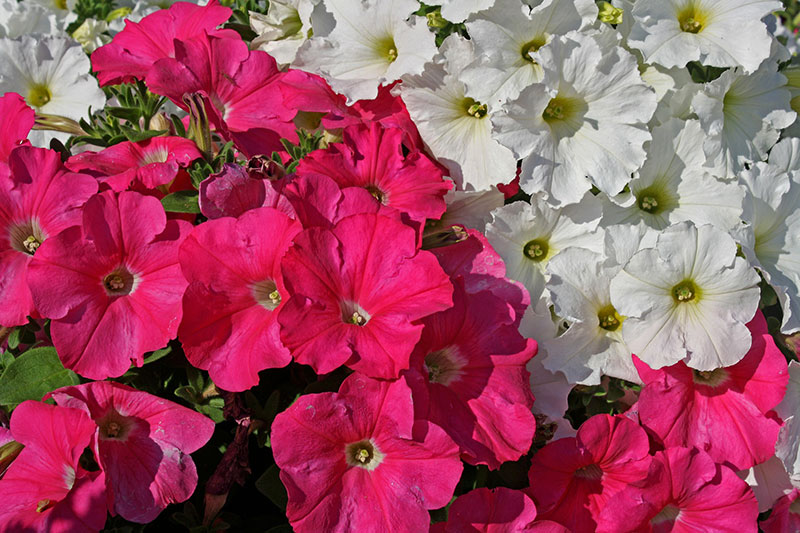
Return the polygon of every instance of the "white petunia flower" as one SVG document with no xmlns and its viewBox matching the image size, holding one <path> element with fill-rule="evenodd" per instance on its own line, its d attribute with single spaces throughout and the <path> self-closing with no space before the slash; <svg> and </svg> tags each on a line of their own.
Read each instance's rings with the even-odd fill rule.
<svg viewBox="0 0 800 533">
<path fill-rule="evenodd" d="M 251 48 L 265 51 L 274 57 L 279 64 L 287 65 L 293 62 L 300 47 L 312 34 L 311 17 L 315 7 L 319 0 L 270 0 L 266 14 L 250 12 L 250 26 L 258 36 L 251 42 Z"/>
<path fill-rule="evenodd" d="M 25 34 L 34 33 L 45 35 L 52 35 L 60 31 L 56 17 L 54 13 L 35 3 L 25 2 L 18 2 L 14 0 L 0 0 L 0 37 L 15 38 Z"/>
<path fill-rule="evenodd" d="M 85 52 L 90 54 L 100 47 L 111 42 L 111 37 L 104 32 L 108 32 L 108 25 L 106 21 L 102 20 L 99 21 L 88 17 L 72 34 L 72 37 L 81 44 Z"/>
<path fill-rule="evenodd" d="M 612 305 L 609 290 L 610 282 L 622 267 L 606 260 L 602 255 L 585 249 L 571 248 L 560 253 L 549 262 L 547 269 L 550 276 L 547 287 L 553 302 L 556 314 L 571 321 L 569 328 L 559 337 L 540 343 L 547 355 L 542 364 L 549 370 L 563 372 L 569 382 L 587 385 L 600 384 L 602 374 L 639 383 L 638 374 L 633 364 L 631 353 L 622 338 L 622 326 L 624 319 Z"/>
<path fill-rule="evenodd" d="M 703 85 L 693 82 L 689 73 L 686 69 L 673 68 L 669 69 L 655 65 L 645 66 L 641 74 L 643 80 L 655 90 L 658 101 L 656 110 L 649 124 L 651 129 L 658 125 L 666 123 L 672 118 L 678 118 L 682 120 L 697 119 L 691 108 L 692 99 L 703 89 Z"/>
<path fill-rule="evenodd" d="M 652 130 L 653 138 L 647 150 L 647 159 L 630 184 L 630 192 L 623 193 L 604 204 L 603 225 L 620 224 L 636 224 L 642 222 L 655 229 L 663 229 L 674 223 L 687 220 L 700 224 L 710 223 L 726 231 L 739 225 L 744 191 L 735 183 L 721 181 L 708 174 L 703 167 L 705 157 L 702 144 L 705 136 L 698 121 L 683 122 L 678 119 L 672 119 L 667 123 Z"/>
<path fill-rule="evenodd" d="M 420 74 L 425 66 L 436 54 L 435 37 L 428 29 L 425 19 L 411 15 L 420 5 L 414 0 L 328 0 L 324 4 L 336 20 L 336 27 L 325 37 L 314 37 L 302 45 L 293 64 L 297 68 L 321 75 L 328 81 L 333 89 L 347 97 L 349 104 L 360 99 L 375 99 L 379 86 L 391 83 L 407 75 Z"/>
<path fill-rule="evenodd" d="M 580 247 L 599 252 L 603 250 L 602 230 L 598 230 L 601 213 L 600 202 L 588 192 L 580 203 L 557 209 L 548 204 L 541 195 L 534 195 L 529 204 L 520 200 L 492 211 L 493 220 L 486 228 L 486 238 L 506 264 L 507 276 L 522 283 L 529 291 L 532 302 L 537 302 L 543 293 L 546 277 L 546 267 L 550 259 L 562 250 L 571 247 Z"/>
<path fill-rule="evenodd" d="M 796 171 L 790 176 L 782 168 L 758 162 L 751 169 L 740 173 L 739 181 L 746 189 L 743 218 L 748 224 L 740 229 L 740 242 L 746 256 L 762 273 L 775 290 L 783 309 L 782 333 L 800 332 L 800 179 Z"/>
<path fill-rule="evenodd" d="M 739 68 L 723 72 L 719 78 L 705 85 L 704 90 L 693 98 L 692 105 L 707 136 L 703 146 L 707 160 L 706 165 L 716 175 L 722 178 L 731 178 L 744 169 L 745 163 L 764 159 L 768 151 L 779 139 L 779 130 L 792 124 L 796 115 L 790 108 L 790 93 L 785 87 L 787 78 L 776 71 L 775 63 L 767 61 L 754 74 L 744 75 Z"/>
<path fill-rule="evenodd" d="M 745 324 L 754 316 L 759 300 L 758 275 L 737 253 L 736 243 L 728 234 L 710 225 L 695 226 L 689 222 L 682 222 L 664 230 L 659 237 L 656 247 L 637 252 L 611 283 L 611 301 L 619 313 L 626 317 L 623 327 L 623 337 L 632 351 L 652 368 L 659 368 L 682 361 L 692 368 L 705 371 L 735 364 L 746 354 L 751 344 L 751 335 Z"/>
<path fill-rule="evenodd" d="M 800 364 L 796 361 L 791 361 L 788 366 L 789 378 L 786 395 L 782 401 L 775 410 L 785 423 L 780 431 L 776 446 L 776 454 L 782 461 L 790 477 L 790 481 L 794 487 L 800 488 Z"/>
<path fill-rule="evenodd" d="M 471 43 L 454 33 L 444 41 L 438 63 L 429 63 L 423 74 L 406 78 L 399 89 L 410 115 L 431 153 L 447 168 L 459 189 L 483 191 L 499 183 L 507 183 L 516 175 L 517 160 L 509 149 L 499 144 L 492 136 L 492 125 L 490 121 L 493 109 L 485 104 L 467 96 L 464 85 L 456 76 L 475 59 Z"/>
<path fill-rule="evenodd" d="M 577 202 L 593 184 L 608 194 L 618 194 L 645 158 L 644 143 L 651 138 L 646 126 L 656 107 L 655 93 L 640 78 L 635 58 L 619 46 L 610 44 L 609 35 L 585 35 L 572 32 L 565 37 L 557 37 L 535 55 L 545 71 L 545 81 L 524 89 L 518 99 L 510 102 L 492 119 L 496 138 L 520 157 L 524 157 L 520 185 L 528 193 L 544 192 L 553 204 Z"/>
<path fill-rule="evenodd" d="M 521 0 L 497 0 L 492 8 L 473 17 L 465 24 L 474 46 L 478 62 L 467 68 L 459 77 L 466 85 L 468 94 L 483 102 L 498 106 L 510 98 L 516 98 L 525 87 L 542 81 L 543 71 L 535 58 L 535 52 L 548 43 L 554 35 L 563 35 L 573 30 L 578 30 L 592 23 L 597 15 L 597 7 L 593 0 L 538 0 L 533 8 L 522 4 Z"/>
<path fill-rule="evenodd" d="M 628 39 L 629 45 L 640 50 L 648 63 L 655 63 L 668 67 L 682 67 L 692 61 L 699 61 L 705 65 L 720 67 L 742 66 L 747 72 L 753 72 L 770 53 L 771 37 L 761 19 L 772 11 L 782 8 L 781 3 L 775 0 L 638 0 L 633 7 L 634 24 Z"/>
<path fill-rule="evenodd" d="M 425 3 L 432 6 L 441 6 L 441 11 L 442 17 L 451 22 L 456 23 L 464 22 L 471 14 L 490 8 L 495 2 L 495 0 L 427 0 Z"/>
<path fill-rule="evenodd" d="M 63 116 L 75 120 L 88 116 L 88 109 L 99 110 L 105 105 L 106 99 L 95 78 L 90 75 L 90 61 L 76 41 L 67 38 L 26 35 L 16 39 L 0 39 L 0 93 L 15 92 L 23 96 L 28 104 L 38 113 Z M 35 130 L 28 136 L 32 143 L 38 146 L 48 146 L 51 138 L 68 139 L 70 134 L 56 132 Z"/>
<path fill-rule="evenodd" d="M 32 3 L 42 7 L 47 11 L 55 16 L 56 26 L 59 30 L 65 30 L 73 22 L 77 20 L 78 16 L 74 11 L 77 4 L 77 0 L 28 0 Z"/>
<path fill-rule="evenodd" d="M 794 170 L 800 169 L 800 139 L 796 138 L 784 138 L 771 149 L 768 159 L 768 164 L 781 170 L 787 172 Z"/>
<path fill-rule="evenodd" d="M 746 470 L 738 471 L 737 475 L 745 481 L 751 488 L 757 500 L 759 512 L 765 512 L 772 508 L 776 501 L 783 496 L 792 492 L 793 487 L 788 474 L 782 462 L 776 455 L 767 460 Z"/>
</svg>

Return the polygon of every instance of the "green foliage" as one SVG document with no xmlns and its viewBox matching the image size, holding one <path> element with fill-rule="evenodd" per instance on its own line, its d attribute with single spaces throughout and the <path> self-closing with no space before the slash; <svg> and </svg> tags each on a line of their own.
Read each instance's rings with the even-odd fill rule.
<svg viewBox="0 0 800 533">
<path fill-rule="evenodd" d="M 693 81 L 696 83 L 708 83 L 720 77 L 722 73 L 729 69 L 728 68 L 724 68 L 708 66 L 704 66 L 699 62 L 695 61 L 687 64 L 687 68 Z"/>
<path fill-rule="evenodd" d="M 178 387 L 173 394 L 183 399 L 193 406 L 197 411 L 209 417 L 215 422 L 221 422 L 224 418 L 222 411 L 224 404 L 224 400 L 219 396 L 216 388 L 207 374 L 193 367 L 187 367 L 186 370 L 189 384 L 184 386 Z"/>
<path fill-rule="evenodd" d="M 225 28 L 232 29 L 238 32 L 244 40 L 251 41 L 258 35 L 251 29 L 249 21 L 250 17 L 250 12 L 266 14 L 270 3 L 266 0 L 221 0 L 221 4 L 233 9 L 233 13 L 229 20 L 225 25 Z"/>
<path fill-rule="evenodd" d="M 197 190 L 181 190 L 167 195 L 160 200 L 166 212 L 183 213 L 200 213 L 199 203 L 199 194 Z"/>
<path fill-rule="evenodd" d="M 104 89 L 109 99 L 116 98 L 118 105 L 112 106 L 108 105 L 102 110 L 91 114 L 89 121 L 81 118 L 80 125 L 86 135 L 73 136 L 67 144 L 67 148 L 81 144 L 89 144 L 97 146 L 106 147 L 126 141 L 138 142 L 163 134 L 168 130 L 156 130 L 150 129 L 151 120 L 154 118 L 166 101 L 166 98 L 155 95 L 148 91 L 144 83 L 139 80 L 134 83 L 108 87 Z"/>
<path fill-rule="evenodd" d="M 7 365 L 0 377 L 0 405 L 7 408 L 13 408 L 20 403 L 26 400 L 39 400 L 46 394 L 60 387 L 79 384 L 79 380 L 76 374 L 70 370 L 65 369 L 58 357 L 56 350 L 52 347 L 41 347 L 26 351 Z"/>
<path fill-rule="evenodd" d="M 77 0 L 75 7 L 73 11 L 78 17 L 75 21 L 70 24 L 67 29 L 67 33 L 71 35 L 77 28 L 81 26 L 86 19 L 106 20 L 115 8 L 114 0 Z"/>
<path fill-rule="evenodd" d="M 245 160 L 237 160 L 236 156 L 236 152 L 232 141 L 225 144 L 210 162 L 202 159 L 196 160 L 188 169 L 193 185 L 196 189 L 199 189 L 200 183 L 209 177 L 209 176 L 222 170 L 223 166 L 228 163 L 233 163 L 244 164 Z"/>
<path fill-rule="evenodd" d="M 464 23 L 453 23 L 443 18 L 441 14 L 441 6 L 430 6 L 420 2 L 421 7 L 413 14 L 426 17 L 429 29 L 436 34 L 435 42 L 437 47 L 440 47 L 444 40 L 453 33 L 457 33 L 464 37 L 469 37 Z"/>
<path fill-rule="evenodd" d="M 282 144 L 291 157 L 291 161 L 284 166 L 288 174 L 293 172 L 300 160 L 310 153 L 320 148 L 323 138 L 324 132 L 307 132 L 301 129 L 296 129 L 299 140 L 297 146 L 287 139 L 281 139 Z M 278 154 L 273 154 L 273 160 L 280 164 L 280 158 L 276 158 Z"/>
<path fill-rule="evenodd" d="M 576 429 L 587 419 L 597 414 L 608 414 L 613 415 L 623 413 L 630 407 L 630 403 L 625 401 L 630 392 L 637 393 L 641 390 L 640 386 L 621 379 L 604 377 L 601 384 L 593 386 L 578 385 L 573 388 L 568 397 L 568 410 L 565 416 Z"/>
</svg>

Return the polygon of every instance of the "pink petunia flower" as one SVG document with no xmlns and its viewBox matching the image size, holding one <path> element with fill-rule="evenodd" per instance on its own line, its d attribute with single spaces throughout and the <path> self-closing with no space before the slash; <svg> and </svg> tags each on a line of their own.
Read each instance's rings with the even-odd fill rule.
<svg viewBox="0 0 800 533">
<path fill-rule="evenodd" d="M 126 19 L 124 29 L 113 37 L 112 42 L 97 49 L 91 56 L 92 66 L 101 86 L 130 82 L 135 79 L 144 80 L 149 70 L 156 61 L 163 58 L 175 57 L 175 40 L 185 40 L 200 36 L 205 32 L 211 35 L 236 39 L 239 35 L 233 30 L 215 30 L 230 17 L 232 10 L 222 6 L 215 0 L 211 0 L 207 5 L 201 6 L 188 2 L 176 2 L 167 9 L 161 9 L 145 17 L 138 24 Z"/>
<path fill-rule="evenodd" d="M 181 299 L 187 284 L 178 264 L 178 247 L 192 226 L 187 221 L 167 220 L 163 207 L 156 198 L 133 192 L 114 193 L 107 191 L 91 198 L 84 208 L 82 226 L 74 226 L 45 241 L 38 250 L 30 266 L 28 279 L 34 302 L 42 315 L 51 319 L 51 337 L 60 357 L 65 366 L 88 378 L 97 379 L 121 376 L 132 363 L 140 367 L 145 352 L 159 349 L 175 336 L 181 317 Z"/>
<path fill-rule="evenodd" d="M 411 219 L 423 224 L 427 218 L 439 219 L 446 209 L 443 197 L 452 186 L 451 182 L 443 180 L 441 171 L 422 151 L 413 151 L 404 156 L 403 142 L 404 132 L 397 128 L 385 128 L 376 122 L 368 125 L 356 125 L 345 128 L 343 134 L 344 143 L 335 143 L 326 150 L 316 150 L 300 161 L 296 171 L 298 175 L 316 174 L 330 177 L 341 187 L 363 187 L 381 204 L 390 206 L 408 215 Z"/>
<path fill-rule="evenodd" d="M 540 518 L 557 522 L 576 532 L 594 531 L 597 519 L 609 499 L 632 483 L 646 479 L 652 458 L 649 454 L 649 443 L 645 431 L 633 421 L 621 416 L 595 415 L 582 424 L 575 437 L 565 438 L 550 442 L 533 456 L 529 475 L 530 487 L 528 491 L 536 504 Z"/>
<path fill-rule="evenodd" d="M 433 255 L 416 248 L 415 230 L 382 215 L 361 214 L 343 218 L 332 229 L 312 228 L 300 233 L 282 261 L 281 268 L 289 297 L 278 317 L 281 327 L 281 339 L 299 363 L 311 365 L 317 373 L 327 373 L 344 364 L 371 377 L 396 378 L 409 364 L 410 353 L 420 337 L 422 326 L 417 320 L 452 306 L 452 286 Z"/>
<path fill-rule="evenodd" d="M 650 471 L 645 481 L 627 487 L 607 502 L 598 518 L 597 533 L 692 533 L 696 532 L 719 533 L 753 533 L 757 531 L 758 504 L 750 487 L 729 468 L 714 462 L 708 454 L 695 448 L 670 448 L 655 454 Z"/>
<path fill-rule="evenodd" d="M 69 172 L 62 164 L 58 152 L 26 146 L 21 146 L 14 149 L 9 156 L 7 166 L 0 163 L 0 230 L 4 236 L 0 241 L 0 325 L 11 326 L 26 324 L 28 315 L 35 315 L 35 307 L 27 281 L 29 266 L 40 245 L 48 238 L 81 221 L 80 207 L 97 191 L 97 183 L 91 176 Z"/>
<path fill-rule="evenodd" d="M 288 183 L 288 177 L 262 177 L 259 172 L 250 171 L 238 164 L 224 164 L 221 171 L 212 175 L 200 183 L 199 194 L 199 204 L 201 211 L 207 218 L 214 219 L 224 217 L 238 217 L 247 211 L 261 207 L 273 207 L 293 218 L 295 217 L 295 211 L 288 199 L 281 192 Z"/>
<path fill-rule="evenodd" d="M 264 52 L 257 50 L 250 51 L 246 43 L 239 38 L 235 39 L 205 35 L 192 39 L 175 42 L 175 56 L 158 60 L 147 75 L 147 84 L 151 91 L 167 97 L 180 107 L 190 110 L 184 96 L 201 94 L 210 122 L 226 140 L 233 140 L 239 150 L 251 156 L 284 150 L 279 138 L 297 139 L 293 120 L 297 110 L 284 107 L 277 81 L 283 76 L 274 59 Z"/>
<path fill-rule="evenodd" d="M 485 464 L 496 470 L 503 462 L 516 460 L 530 449 L 536 425 L 531 409 L 533 402 L 526 365 L 536 352 L 536 341 L 524 339 L 519 333 L 506 303 L 487 290 L 471 295 L 464 291 L 463 280 L 454 281 L 453 307 L 422 319 L 425 329 L 411 357 L 411 369 L 405 373 L 414 394 L 418 418 L 428 419 L 443 428 L 462 449 L 462 458 L 473 464 Z"/>
<path fill-rule="evenodd" d="M 107 183 L 110 188 L 116 192 L 124 191 L 134 184 L 145 189 L 153 189 L 170 184 L 176 177 L 180 168 L 184 168 L 202 155 L 193 141 L 179 137 L 154 137 L 137 143 L 127 141 L 116 144 L 99 152 L 84 152 L 70 158 L 65 165 L 73 171 L 87 171 L 97 176 L 101 183 Z"/>
<path fill-rule="evenodd" d="M 403 378 L 393 382 L 374 380 L 355 373 L 344 381 L 339 392 L 303 395 L 288 409 L 277 416 L 272 424 L 271 441 L 275 460 L 288 493 L 287 515 L 296 533 L 307 532 L 392 531 L 397 533 L 427 531 L 430 521 L 427 509 L 436 509 L 448 504 L 464 467 L 458 459 L 458 448 L 440 427 L 421 421 L 414 421 L 411 393 Z"/>
<path fill-rule="evenodd" d="M 180 249 L 180 261 L 183 272 L 190 284 L 183 299 L 184 316 L 178 334 L 188 358 L 193 365 L 208 370 L 214 382 L 227 391 L 242 391 L 258 384 L 258 372 L 267 368 L 283 367 L 291 361 L 291 355 L 281 342 L 277 317 L 287 295 L 280 269 L 281 258 L 302 228 L 299 224 L 275 209 L 265 207 L 245 212 L 238 220 L 228 217 L 212 220 L 195 227 Z"/>
<path fill-rule="evenodd" d="M 502 487 L 491 489 L 485 487 L 473 490 L 457 498 L 449 508 L 447 523 L 434 524 L 431 528 L 431 533 L 568 533 L 567 529 L 560 525 L 549 521 L 536 521 L 536 508 L 532 500 L 526 496 L 524 492 Z"/>
<path fill-rule="evenodd" d="M 112 515 L 118 514 L 127 520 L 140 523 L 150 522 L 170 503 L 183 502 L 191 496 L 197 484 L 197 475 L 194 463 L 189 455 L 206 444 L 214 431 L 213 421 L 197 412 L 144 392 L 113 382 L 94 382 L 76 386 L 65 387 L 48 394 L 61 406 L 83 410 L 93 421 L 93 436 L 91 445 L 105 478 L 107 503 Z"/>
<path fill-rule="evenodd" d="M 25 401 L 15 409 L 11 418 L 11 431 L 14 439 L 25 446 L 0 481 L 0 497 L 3 503 L 0 507 L 0 533 L 84 533 L 97 532 L 103 528 L 106 520 L 105 481 L 103 471 L 88 472 L 79 465 L 79 460 L 86 447 L 90 445 L 95 426 L 86 414 L 79 410 L 49 405 L 33 401 Z"/>
<path fill-rule="evenodd" d="M 28 144 L 27 137 L 35 122 L 35 111 L 27 105 L 23 97 L 16 93 L 6 93 L 0 97 L 0 133 L 0 166 L 7 161 L 11 152 L 14 148 L 23 144 Z"/>
<path fill-rule="evenodd" d="M 746 469 L 772 458 L 781 423 L 771 411 L 783 398 L 789 380 L 786 360 L 767 331 L 766 322 L 761 312 L 747 325 L 753 335 L 751 348 L 741 361 L 735 365 L 706 372 L 692 370 L 682 362 L 654 371 L 634 356 L 634 362 L 645 385 L 640 394 L 638 405 L 640 423 L 665 447 L 694 446 L 707 452 L 715 461 L 729 464 L 737 470 Z"/>
</svg>

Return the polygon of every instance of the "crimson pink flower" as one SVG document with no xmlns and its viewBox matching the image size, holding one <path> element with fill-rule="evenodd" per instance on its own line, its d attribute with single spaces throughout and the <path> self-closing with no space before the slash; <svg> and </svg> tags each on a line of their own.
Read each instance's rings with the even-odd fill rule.
<svg viewBox="0 0 800 533">
<path fill-rule="evenodd" d="M 536 521 L 536 506 L 523 492 L 503 487 L 489 489 L 485 487 L 473 490 L 457 498 L 448 509 L 448 522 L 435 524 L 430 528 L 432 533 L 568 533 L 567 529 L 560 525 L 549 521 Z"/>
<path fill-rule="evenodd" d="M 288 182 L 287 178 L 283 177 L 272 179 L 260 176 L 260 173 L 249 171 L 238 164 L 224 164 L 220 172 L 212 175 L 200 183 L 199 196 L 199 204 L 201 211 L 207 218 L 214 219 L 224 217 L 237 217 L 249 210 L 261 207 L 273 207 L 277 209 L 291 217 L 295 217 L 294 209 L 288 199 L 281 192 Z"/>
<path fill-rule="evenodd" d="M 151 522 L 169 503 L 184 502 L 194 491 L 198 479 L 194 463 L 189 455 L 207 443 L 214 430 L 214 422 L 196 411 L 115 382 L 93 382 L 77 386 L 64 387 L 48 394 L 61 406 L 83 410 L 92 420 L 93 437 L 91 445 L 105 478 L 107 503 L 112 515 L 118 514 L 127 520 L 140 523 Z"/>
<path fill-rule="evenodd" d="M 145 189 L 151 189 L 170 184 L 176 177 L 180 168 L 184 168 L 202 155 L 193 141 L 180 137 L 155 137 L 135 143 L 127 141 L 116 144 L 99 152 L 84 152 L 68 159 L 67 166 L 74 171 L 88 171 L 96 175 L 103 182 L 108 184 L 113 191 L 120 192 L 126 190 L 134 183 Z"/>
<path fill-rule="evenodd" d="M 458 458 L 458 448 L 440 427 L 421 421 L 414 421 L 411 393 L 404 379 L 391 382 L 374 380 L 355 373 L 342 383 L 339 392 L 303 395 L 288 409 L 274 419 L 271 434 L 272 450 L 288 495 L 287 515 L 295 531 L 299 533 L 369 531 L 416 532 L 428 531 L 430 519 L 427 509 L 436 509 L 448 504 L 464 467 Z"/>
<path fill-rule="evenodd" d="M 800 531 L 800 509 L 797 502 L 800 495 L 800 490 L 794 489 L 792 492 L 783 496 L 773 505 L 772 510 L 768 518 L 759 524 L 761 529 L 765 533 L 783 533 Z"/>
<path fill-rule="evenodd" d="M 27 142 L 27 137 L 35 122 L 35 112 L 26 103 L 23 97 L 16 93 L 6 93 L 0 97 L 0 131 L 0 164 L 7 162 L 12 149 Z"/>
<path fill-rule="evenodd" d="M 594 531 L 597 518 L 610 498 L 631 483 L 645 479 L 651 462 L 648 438 L 644 430 L 634 422 L 622 416 L 595 415 L 581 425 L 576 436 L 550 442 L 533 456 L 529 475 L 530 487 L 528 491 L 536 504 L 540 518 L 557 522 L 576 532 Z"/>
<path fill-rule="evenodd" d="M 78 463 L 85 448 L 89 446 L 96 427 L 85 413 L 76 409 L 55 406 L 33 401 L 25 401 L 15 409 L 11 417 L 11 431 L 14 439 L 25 446 L 0 481 L 0 497 L 3 503 L 0 507 L 0 533 L 84 533 L 97 532 L 103 528 L 106 520 L 105 483 L 103 471 L 87 472 Z"/>
<path fill-rule="evenodd" d="M 233 11 L 229 8 L 221 6 L 216 0 L 211 0 L 205 7 L 187 2 L 176 2 L 167 9 L 161 9 L 145 17 L 138 23 L 126 20 L 124 29 L 113 37 L 112 42 L 97 49 L 91 56 L 92 66 L 101 86 L 130 82 L 136 79 L 144 80 L 151 66 L 159 59 L 175 56 L 175 40 L 185 40 L 208 33 L 215 36 L 234 38 L 238 38 L 238 34 L 233 30 L 215 30 L 228 19 Z"/>
<path fill-rule="evenodd" d="M 422 326 L 417 320 L 452 306 L 452 286 L 433 255 L 426 251 L 417 251 L 415 230 L 395 220 L 376 214 L 361 214 L 343 218 L 332 229 L 310 228 L 300 233 L 282 261 L 281 268 L 289 297 L 278 317 L 281 327 L 281 338 L 298 363 L 311 365 L 317 373 L 327 373 L 344 364 L 371 377 L 394 378 L 409 365 L 410 353 L 420 337 Z"/>
<path fill-rule="evenodd" d="M 291 355 L 281 342 L 277 316 L 287 292 L 281 275 L 280 262 L 295 235 L 301 231 L 301 225 L 275 209 L 265 207 L 246 212 L 238 220 L 228 217 L 212 220 L 195 227 L 180 249 L 180 261 L 183 272 L 190 283 L 183 300 L 184 315 L 178 334 L 188 358 L 193 365 L 208 370 L 214 382 L 225 390 L 242 391 L 258 384 L 258 372 L 265 369 L 286 366 L 291 360 Z"/>
<path fill-rule="evenodd" d="M 0 230 L 6 238 L 0 239 L 0 325 L 13 326 L 27 323 L 27 316 L 35 313 L 35 307 L 27 281 L 30 264 L 41 243 L 62 230 L 80 222 L 81 216 L 80 208 L 97 190 L 97 182 L 90 176 L 69 172 L 62 164 L 58 152 L 27 146 L 21 146 L 14 149 L 9 156 L 8 166 L 0 164 Z"/>
<path fill-rule="evenodd" d="M 91 198 L 84 208 L 82 226 L 74 226 L 45 241 L 39 248 L 30 266 L 28 279 L 34 302 L 42 315 L 51 319 L 51 335 L 59 356 L 66 367 L 92 379 L 121 376 L 132 362 L 140 367 L 145 352 L 160 349 L 175 336 L 181 317 L 181 298 L 187 284 L 178 264 L 178 247 L 192 226 L 187 221 L 167 220 L 163 207 L 156 198 L 133 192 L 114 193 L 108 190 Z"/>
<path fill-rule="evenodd" d="M 263 51 L 250 51 L 246 43 L 239 38 L 235 39 L 205 35 L 194 39 L 175 41 L 175 56 L 156 61 L 147 76 L 148 87 L 155 93 L 166 96 L 183 109 L 190 110 L 183 96 L 201 94 L 210 121 L 226 140 L 233 140 L 241 151 L 251 156 L 283 150 L 280 137 L 296 139 L 295 127 L 292 122 L 297 110 L 284 107 L 277 81 L 283 76 L 274 59 Z"/>
<path fill-rule="evenodd" d="M 759 312 L 748 325 L 752 335 L 752 347 L 740 362 L 732 366 L 705 372 L 692 370 L 682 362 L 654 371 L 634 356 L 634 362 L 645 385 L 640 393 L 638 409 L 640 423 L 665 447 L 694 446 L 707 452 L 715 461 L 729 464 L 737 470 L 746 469 L 772 458 L 781 423 L 771 411 L 784 397 L 788 381 L 787 362 L 768 332 L 765 318 Z"/>
<path fill-rule="evenodd" d="M 526 364 L 536 352 L 536 341 L 524 339 L 518 332 L 506 302 L 487 291 L 469 295 L 465 291 L 461 279 L 454 281 L 453 307 L 422 319 L 425 329 L 411 357 L 411 368 L 406 374 L 413 391 L 418 418 L 425 418 L 442 427 L 461 448 L 463 458 L 471 464 L 486 464 L 492 469 L 498 468 L 502 462 L 516 460 L 530 449 L 536 425 L 532 409 L 533 401 Z"/>
<path fill-rule="evenodd" d="M 314 151 L 300 161 L 296 171 L 298 175 L 316 174 L 330 177 L 341 187 L 363 187 L 381 204 L 390 206 L 409 215 L 411 219 L 423 224 L 427 218 L 439 219 L 447 208 L 443 198 L 452 185 L 442 178 L 442 171 L 421 151 L 412 151 L 405 156 L 403 142 L 404 132 L 397 128 L 386 128 L 377 123 L 365 125 L 355 125 L 345 128 L 343 134 L 343 143 L 335 143 L 326 150 Z"/>
<path fill-rule="evenodd" d="M 598 518 L 598 533 L 692 533 L 696 532 L 719 533 L 753 533 L 757 532 L 758 503 L 750 487 L 729 468 L 714 462 L 708 454 L 695 448 L 669 448 L 655 454 L 647 480 L 629 486 L 607 501 Z"/>
</svg>

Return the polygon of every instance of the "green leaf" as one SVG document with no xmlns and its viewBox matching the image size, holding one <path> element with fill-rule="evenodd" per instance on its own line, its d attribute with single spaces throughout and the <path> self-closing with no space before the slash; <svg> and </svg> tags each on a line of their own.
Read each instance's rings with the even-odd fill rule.
<svg viewBox="0 0 800 533">
<path fill-rule="evenodd" d="M 156 361 L 170 354 L 172 350 L 171 345 L 161 349 L 153 352 L 149 355 L 145 357 L 143 361 L 143 365 L 145 365 Z"/>
<path fill-rule="evenodd" d="M 80 384 L 76 374 L 70 370 L 64 368 L 54 347 L 43 347 L 29 350 L 21 355 L 8 366 L 0 377 L 0 405 L 13 407 L 26 400 L 39 400 L 47 393 L 64 386 Z"/>
<path fill-rule="evenodd" d="M 160 200 L 166 212 L 189 213 L 200 213 L 199 202 L 199 193 L 195 190 L 184 190 L 175 192 L 168 195 Z"/>
<path fill-rule="evenodd" d="M 274 463 L 255 481 L 255 487 L 279 508 L 284 511 L 288 502 L 288 498 L 286 490 L 279 478 L 280 469 Z"/>
<path fill-rule="evenodd" d="M 19 346 L 20 340 L 21 327 L 14 327 L 8 337 L 8 348 L 14 350 Z"/>
<path fill-rule="evenodd" d="M 141 132 L 128 128 L 124 128 L 122 131 L 128 141 L 135 142 L 139 142 L 147 140 L 154 137 L 159 136 L 167 132 L 167 130 L 149 130 Z"/>
</svg>

